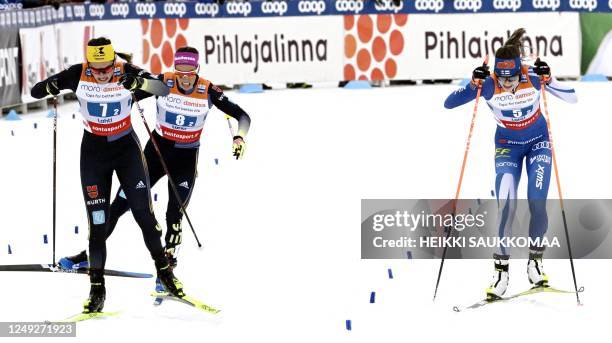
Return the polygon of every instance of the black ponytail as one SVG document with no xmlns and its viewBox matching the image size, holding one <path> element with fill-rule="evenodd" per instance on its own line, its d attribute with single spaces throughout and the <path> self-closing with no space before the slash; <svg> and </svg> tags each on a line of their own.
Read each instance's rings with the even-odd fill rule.
<svg viewBox="0 0 612 343">
<path fill-rule="evenodd" d="M 505 44 L 495 52 L 495 57 L 503 59 L 512 59 L 521 56 L 521 50 L 522 46 L 523 36 L 527 31 L 523 28 L 519 28 L 513 32 L 509 39 L 505 43 Z"/>
</svg>

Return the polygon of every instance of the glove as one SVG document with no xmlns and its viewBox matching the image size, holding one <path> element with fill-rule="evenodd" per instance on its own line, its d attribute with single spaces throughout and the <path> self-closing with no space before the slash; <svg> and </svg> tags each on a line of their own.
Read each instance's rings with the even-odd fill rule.
<svg viewBox="0 0 612 343">
<path fill-rule="evenodd" d="M 550 78 L 551 73 L 550 68 L 546 62 L 542 61 L 539 58 L 535 61 L 534 65 L 535 65 L 533 69 L 534 71 L 543 81 L 547 82 L 551 79 Z"/>
<path fill-rule="evenodd" d="M 246 146 L 246 144 L 241 136 L 235 136 L 233 142 L 232 148 L 233 156 L 235 156 L 237 160 L 242 158 L 244 154 Z"/>
<path fill-rule="evenodd" d="M 60 93 L 60 90 L 57 84 L 57 79 L 50 79 L 46 84 L 46 90 L 49 95 L 56 96 Z"/>
<path fill-rule="evenodd" d="M 486 78 L 490 76 L 490 73 L 489 68 L 486 64 L 482 64 L 484 65 L 478 67 L 473 70 L 472 78 L 472 82 L 476 84 L 481 84 Z"/>
<path fill-rule="evenodd" d="M 120 83 L 127 89 L 131 91 L 138 89 L 143 85 L 144 81 L 142 77 L 131 74 L 123 74 L 119 80 L 119 84 Z"/>
</svg>

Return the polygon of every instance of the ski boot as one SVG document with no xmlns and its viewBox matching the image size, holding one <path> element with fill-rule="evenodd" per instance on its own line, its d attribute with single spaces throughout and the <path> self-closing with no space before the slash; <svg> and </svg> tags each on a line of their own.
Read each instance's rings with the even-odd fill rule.
<svg viewBox="0 0 612 343">
<path fill-rule="evenodd" d="M 494 274 L 492 283 L 486 290 L 487 300 L 496 300 L 501 299 L 506 292 L 508 287 L 509 281 L 509 255 L 496 255 L 495 253 L 494 258 L 495 274 Z"/>
<path fill-rule="evenodd" d="M 89 267 L 87 252 L 85 250 L 73 256 L 66 257 L 62 257 L 58 262 L 58 266 L 62 269 L 68 271 L 85 268 Z"/>
<path fill-rule="evenodd" d="M 91 286 L 89 295 L 88 299 L 84 302 L 84 306 L 83 313 L 89 313 L 102 312 L 106 295 L 104 279 L 102 270 L 90 270 L 90 274 Z"/>
<path fill-rule="evenodd" d="M 174 276 L 173 271 L 167 258 L 166 255 L 159 256 L 161 257 L 155 259 L 155 265 L 157 270 L 158 278 L 166 291 L 175 296 L 180 298 L 184 296 L 183 287 L 182 283 Z"/>
<path fill-rule="evenodd" d="M 529 256 L 529 260 L 527 266 L 527 273 L 529 281 L 533 286 L 533 288 L 542 287 L 549 287 L 548 283 L 549 279 L 547 275 L 544 272 L 542 261 L 543 252 L 530 252 Z"/>
</svg>

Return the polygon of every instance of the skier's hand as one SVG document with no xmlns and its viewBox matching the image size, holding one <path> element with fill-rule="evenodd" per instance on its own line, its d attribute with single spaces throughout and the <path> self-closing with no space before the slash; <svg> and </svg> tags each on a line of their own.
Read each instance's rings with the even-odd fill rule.
<svg viewBox="0 0 612 343">
<path fill-rule="evenodd" d="M 490 76 L 490 73 L 489 68 L 486 64 L 482 64 L 484 65 L 478 67 L 473 70 L 472 77 L 472 83 L 479 85 L 480 84 L 488 77 Z"/>
<path fill-rule="evenodd" d="M 546 62 L 542 61 L 539 58 L 535 61 L 533 70 L 543 81 L 548 83 L 550 81 L 551 71 L 549 66 Z"/>
<path fill-rule="evenodd" d="M 235 156 L 237 160 L 243 158 L 244 152 L 245 152 L 246 144 L 242 137 L 240 136 L 235 136 L 233 140 L 232 148 L 233 156 Z"/>
<path fill-rule="evenodd" d="M 142 77 L 131 74 L 123 74 L 119 80 L 119 84 L 120 83 L 127 89 L 131 91 L 138 89 L 143 85 L 144 81 Z"/>
<path fill-rule="evenodd" d="M 57 83 L 59 81 L 58 80 L 54 78 L 55 79 L 50 79 L 46 84 L 46 90 L 49 95 L 56 96 L 60 93 L 60 90 Z"/>
</svg>

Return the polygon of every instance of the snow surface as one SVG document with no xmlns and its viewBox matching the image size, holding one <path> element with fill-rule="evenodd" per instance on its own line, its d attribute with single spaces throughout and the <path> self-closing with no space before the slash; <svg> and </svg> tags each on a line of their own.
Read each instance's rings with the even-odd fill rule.
<svg viewBox="0 0 612 343">
<path fill-rule="evenodd" d="M 77 342 L 107 342 L 111 339 L 198 342 L 427 341 L 517 342 L 590 340 L 610 342 L 612 267 L 610 260 L 575 260 L 579 286 L 585 287 L 580 308 L 572 295 L 539 294 L 469 312 L 453 313 L 452 307 L 478 301 L 492 274 L 491 260 L 447 260 L 436 303 L 431 302 L 440 260 L 360 260 L 360 198 L 448 198 L 454 195 L 473 105 L 445 111 L 442 101 L 457 85 L 432 85 L 365 90 L 321 89 L 267 91 L 262 94 L 228 94 L 250 114 L 253 120 L 244 161 L 231 160 L 231 137 L 223 114 L 216 109 L 208 115 L 199 162 L 199 175 L 188 211 L 205 248 L 198 250 L 186 222 L 177 276 L 183 281 L 187 292 L 223 310 L 217 317 L 171 301 L 154 308 L 150 294 L 154 280 L 107 277 L 107 311 L 122 310 L 120 317 L 78 323 Z M 0 121 L 0 149 L 3 161 L 0 170 L 0 264 L 50 263 L 52 224 L 52 120 L 42 113 L 24 115 L 21 121 Z M 611 127 L 612 83 L 574 83 L 580 102 L 572 106 L 552 97 L 548 100 L 564 198 L 612 198 Z M 62 319 L 79 311 L 89 291 L 87 276 L 55 273 L 0 272 L 0 321 L 37 321 Z M 87 226 L 79 179 L 79 150 L 82 126 L 75 101 L 59 106 L 58 145 L 57 257 L 75 254 L 87 246 Z M 481 102 L 461 194 L 464 198 L 488 198 L 493 187 L 494 121 L 486 105 Z M 125 214 L 108 243 L 107 268 L 154 273 L 154 268 L 132 216 Z M 555 287 L 573 288 L 568 260 L 547 260 L 544 265 Z M 511 260 L 510 294 L 528 288 L 524 260 Z M 164 178 L 152 191 L 159 195 L 154 207 L 159 221 L 163 224 L 168 189 Z M 148 138 L 138 115 L 131 117 L 143 145 Z M 151 127 L 154 123 L 154 102 L 150 99 L 142 101 Z M 553 179 L 549 197 L 557 198 L 557 189 Z M 371 291 L 376 291 L 376 303 L 369 304 Z M 524 197 L 526 187 L 522 181 L 519 194 Z M 393 280 L 387 277 L 387 268 L 393 269 Z M 345 320 L 351 320 L 352 330 L 346 330 Z M 49 235 L 49 244 L 43 244 L 43 234 Z"/>
</svg>

